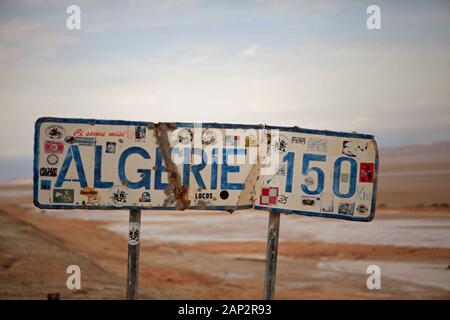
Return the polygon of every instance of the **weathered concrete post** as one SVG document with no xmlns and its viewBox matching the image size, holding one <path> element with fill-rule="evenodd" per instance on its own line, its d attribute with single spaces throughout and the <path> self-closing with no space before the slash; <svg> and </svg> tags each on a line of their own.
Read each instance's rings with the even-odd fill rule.
<svg viewBox="0 0 450 320">
<path fill-rule="evenodd" d="M 266 264 L 264 284 L 264 300 L 271 300 L 274 298 L 276 282 L 277 261 L 278 249 L 279 230 L 280 220 L 280 213 L 276 213 L 271 211 L 269 214 L 269 221 L 267 241 Z"/>
<path fill-rule="evenodd" d="M 138 290 L 139 268 L 140 237 L 141 213 L 141 209 L 131 209 L 129 213 L 129 224 L 128 247 L 128 259 L 127 282 L 127 291 L 126 295 L 128 300 L 138 300 Z"/>
</svg>

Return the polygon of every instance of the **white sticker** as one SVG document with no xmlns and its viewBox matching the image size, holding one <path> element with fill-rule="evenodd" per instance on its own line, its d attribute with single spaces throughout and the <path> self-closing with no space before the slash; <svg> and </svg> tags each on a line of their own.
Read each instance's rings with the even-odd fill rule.
<svg viewBox="0 0 450 320">
<path fill-rule="evenodd" d="M 135 245 L 139 244 L 140 240 L 140 224 L 135 222 L 131 222 L 129 225 L 129 239 L 128 243 L 131 245 Z"/>
</svg>

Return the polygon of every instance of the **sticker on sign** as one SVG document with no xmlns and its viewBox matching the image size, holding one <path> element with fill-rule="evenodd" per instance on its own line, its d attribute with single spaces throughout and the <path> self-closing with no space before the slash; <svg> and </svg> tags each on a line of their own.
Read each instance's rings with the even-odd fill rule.
<svg viewBox="0 0 450 320">
<path fill-rule="evenodd" d="M 106 120 L 49 118 L 39 118 L 35 126 L 34 183 L 34 202 L 37 207 L 47 209 L 133 209 L 178 210 L 192 209 L 223 210 L 253 209 L 361 221 L 372 221 L 375 211 L 378 165 L 377 145 L 372 135 L 315 130 L 293 127 L 208 123 L 158 123 Z"/>
</svg>

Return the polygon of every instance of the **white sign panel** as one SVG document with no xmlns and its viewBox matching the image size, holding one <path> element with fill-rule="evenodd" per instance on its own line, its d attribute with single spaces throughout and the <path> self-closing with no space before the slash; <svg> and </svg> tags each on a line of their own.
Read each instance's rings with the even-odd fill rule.
<svg viewBox="0 0 450 320">
<path fill-rule="evenodd" d="M 266 175 L 262 170 L 256 188 L 259 192 L 259 197 L 255 202 L 255 208 L 290 213 L 296 213 L 306 215 L 339 218 L 353 220 L 370 221 L 373 217 L 375 211 L 378 164 L 378 156 L 376 142 L 371 137 L 367 138 L 365 135 L 328 132 L 297 130 L 279 128 L 279 137 L 272 144 L 273 149 L 279 153 L 278 164 Z"/>
<path fill-rule="evenodd" d="M 206 123 L 157 123 L 77 119 L 41 118 L 36 121 L 35 136 L 34 181 L 34 204 L 40 208 L 53 209 L 153 209 L 157 210 L 190 209 L 233 210 L 250 208 L 363 221 L 370 221 L 374 216 L 378 165 L 377 148 L 373 136 L 367 135 L 270 126 Z"/>
</svg>

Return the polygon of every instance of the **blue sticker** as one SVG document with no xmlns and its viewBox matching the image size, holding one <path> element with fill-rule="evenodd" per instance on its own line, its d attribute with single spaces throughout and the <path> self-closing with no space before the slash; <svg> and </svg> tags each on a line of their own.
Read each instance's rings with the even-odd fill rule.
<svg viewBox="0 0 450 320">
<path fill-rule="evenodd" d="M 40 189 L 43 190 L 50 190 L 51 188 L 51 181 L 49 180 L 41 180 L 40 183 Z"/>
</svg>

